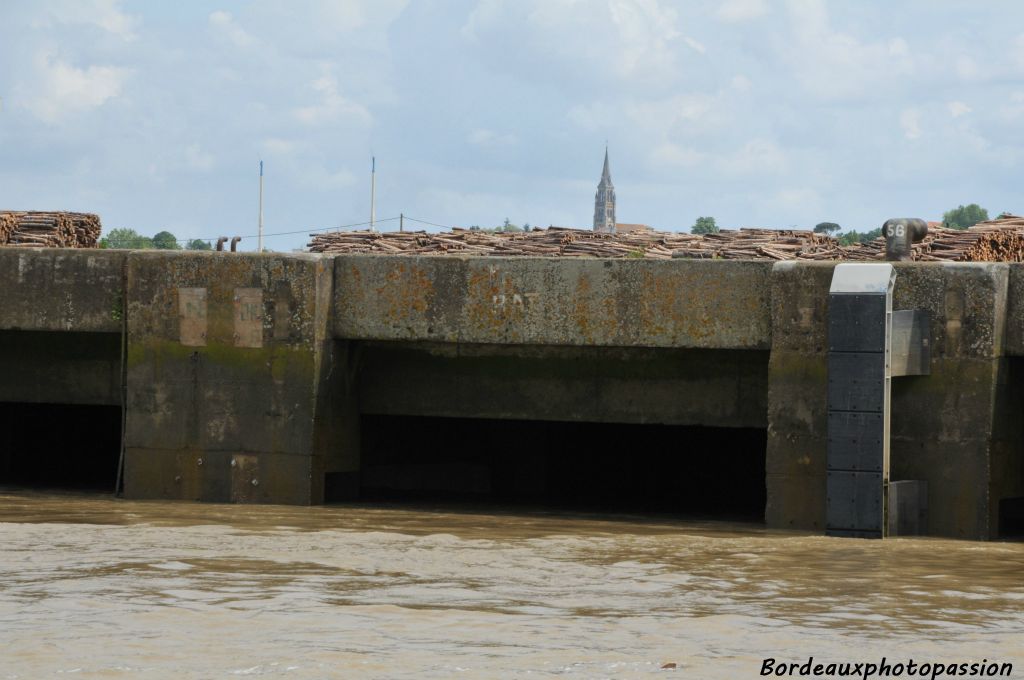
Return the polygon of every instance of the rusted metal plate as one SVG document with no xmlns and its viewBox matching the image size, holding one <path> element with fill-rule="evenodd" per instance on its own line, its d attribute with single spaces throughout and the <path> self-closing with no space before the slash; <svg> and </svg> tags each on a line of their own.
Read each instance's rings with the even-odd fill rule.
<svg viewBox="0 0 1024 680">
<path fill-rule="evenodd" d="M 256 502 L 259 483 L 259 460 L 257 456 L 245 454 L 234 454 L 231 459 L 231 501 L 235 503 L 251 503 Z"/>
<path fill-rule="evenodd" d="M 207 330 L 207 290 L 203 288 L 178 288 L 180 344 L 187 346 L 205 346 Z"/>
<path fill-rule="evenodd" d="M 236 347 L 248 347 L 257 348 L 263 346 L 263 317 L 262 288 L 236 288 L 234 295 L 234 338 Z"/>
</svg>

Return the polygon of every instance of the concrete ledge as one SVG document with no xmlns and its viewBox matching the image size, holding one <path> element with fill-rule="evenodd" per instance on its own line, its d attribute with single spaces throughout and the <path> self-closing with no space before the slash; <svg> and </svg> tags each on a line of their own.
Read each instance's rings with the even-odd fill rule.
<svg viewBox="0 0 1024 680">
<path fill-rule="evenodd" d="M 0 247 L 0 288 L 3 292 L 0 307 L 0 330 L 82 331 L 93 332 L 122 332 L 124 267 L 128 252 L 93 249 L 7 248 Z"/>
<path fill-rule="evenodd" d="M 453 343 L 634 346 L 735 349 L 767 349 L 771 342 L 769 303 L 770 262 L 678 260 L 667 261 L 534 258 L 401 257 L 350 255 L 335 258 L 334 336 L 342 339 L 423 340 Z"/>
</svg>

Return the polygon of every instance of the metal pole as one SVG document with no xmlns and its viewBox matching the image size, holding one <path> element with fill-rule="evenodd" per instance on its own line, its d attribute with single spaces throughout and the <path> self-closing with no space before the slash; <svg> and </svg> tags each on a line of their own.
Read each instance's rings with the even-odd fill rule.
<svg viewBox="0 0 1024 680">
<path fill-rule="evenodd" d="M 372 157 L 371 180 L 371 195 L 370 218 L 370 231 L 374 231 L 375 213 L 375 157 Z"/>
<path fill-rule="evenodd" d="M 400 213 L 400 232 L 404 231 L 404 213 Z"/>
<path fill-rule="evenodd" d="M 260 159 L 259 166 L 259 203 L 258 226 L 258 252 L 263 252 L 263 161 Z"/>
</svg>

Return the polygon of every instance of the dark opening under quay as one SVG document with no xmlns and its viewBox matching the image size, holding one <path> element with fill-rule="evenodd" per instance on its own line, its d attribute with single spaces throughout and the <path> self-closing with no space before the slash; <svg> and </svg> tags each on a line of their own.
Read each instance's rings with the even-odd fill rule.
<svg viewBox="0 0 1024 680">
<path fill-rule="evenodd" d="M 367 415 L 362 417 L 360 496 L 361 501 L 456 502 L 578 511 L 672 514 L 706 518 L 754 521 L 764 520 L 766 430 L 759 428 L 717 428 L 709 427 Z"/>
<path fill-rule="evenodd" d="M 29 488 L 41 490 L 66 490 L 114 493 L 120 451 L 121 409 L 116 406 L 16 403 L 0 403 L 0 487 Z"/>
</svg>

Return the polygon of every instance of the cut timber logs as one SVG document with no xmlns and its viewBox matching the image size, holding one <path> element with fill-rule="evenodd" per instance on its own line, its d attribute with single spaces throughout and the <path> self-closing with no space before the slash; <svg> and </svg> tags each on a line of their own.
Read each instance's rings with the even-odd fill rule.
<svg viewBox="0 0 1024 680">
<path fill-rule="evenodd" d="M 0 246 L 27 247 L 97 248 L 101 231 L 100 218 L 94 214 L 68 212 L 0 211 Z"/>
<path fill-rule="evenodd" d="M 669 232 L 639 232 L 611 234 L 582 230 L 550 227 L 527 232 L 495 233 L 461 229 L 438 233 L 416 232 L 379 232 L 359 231 L 313 234 L 307 248 L 312 252 L 338 254 L 366 253 L 371 254 L 632 258 L 661 259 L 677 258 L 751 260 L 876 261 L 885 258 L 885 240 L 880 237 L 870 242 L 844 246 L 834 237 L 806 230 L 745 228 L 704 235 Z M 1024 261 L 1024 217 L 1006 215 L 964 230 L 938 228 L 929 233 L 921 242 L 913 244 L 913 259 L 920 261 Z"/>
</svg>

